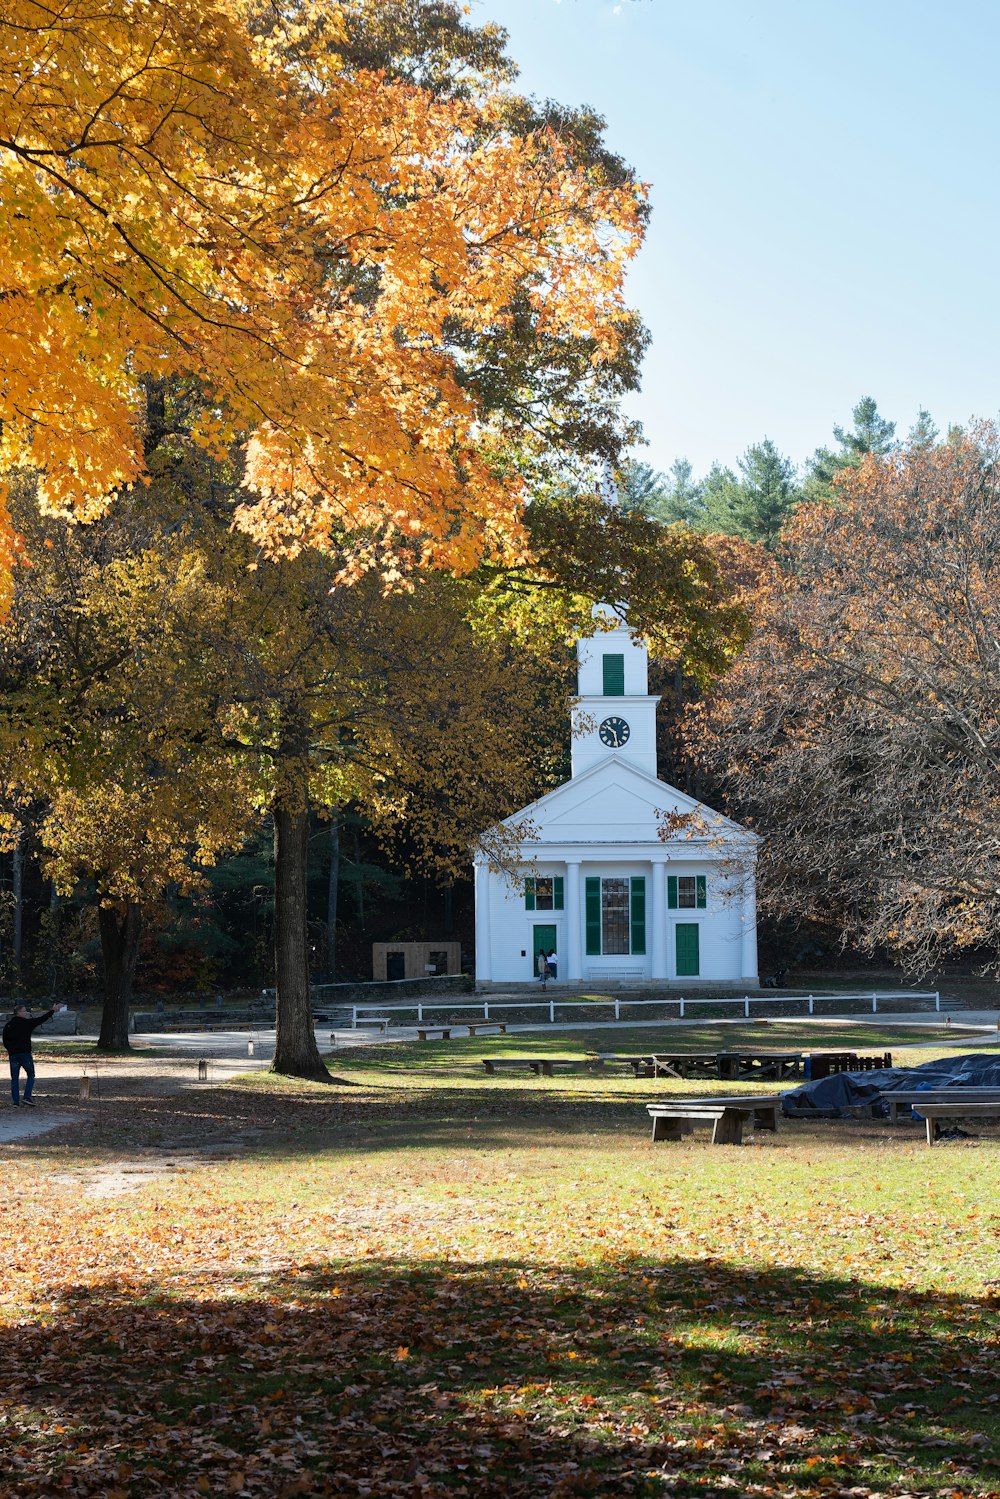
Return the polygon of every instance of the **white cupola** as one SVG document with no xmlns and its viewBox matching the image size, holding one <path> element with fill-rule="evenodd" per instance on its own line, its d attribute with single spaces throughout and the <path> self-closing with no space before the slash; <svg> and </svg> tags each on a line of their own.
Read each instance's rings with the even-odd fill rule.
<svg viewBox="0 0 1000 1499">
<path fill-rule="evenodd" d="M 642 639 L 633 636 L 617 612 L 605 605 L 596 606 L 594 613 L 615 625 L 577 642 L 578 666 L 578 698 L 572 712 L 572 774 L 574 778 L 603 761 L 616 758 L 634 765 L 653 777 L 657 773 L 655 712 L 659 697 L 648 694 L 648 651 Z"/>
</svg>

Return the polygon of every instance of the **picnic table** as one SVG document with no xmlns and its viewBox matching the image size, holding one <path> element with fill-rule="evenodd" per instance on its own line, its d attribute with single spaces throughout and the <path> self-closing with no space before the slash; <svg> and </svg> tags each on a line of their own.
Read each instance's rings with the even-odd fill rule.
<svg viewBox="0 0 1000 1499">
<path fill-rule="evenodd" d="M 720 1078 L 731 1081 L 758 1078 L 772 1080 L 780 1080 L 799 1075 L 802 1065 L 802 1052 L 752 1049 L 741 1049 L 716 1052 L 653 1053 L 639 1056 L 608 1054 L 604 1060 L 630 1065 L 636 1077 L 672 1076 L 679 1079 L 703 1077 Z"/>
<path fill-rule="evenodd" d="M 754 1050 L 742 1050 L 722 1051 L 717 1054 L 718 1077 L 728 1080 L 742 1080 L 756 1078 L 780 1081 L 801 1074 L 803 1055 L 800 1051 Z"/>
<path fill-rule="evenodd" d="M 661 1076 L 672 1076 L 679 1079 L 702 1076 L 707 1077 L 718 1077 L 717 1053 L 665 1053 L 659 1052 L 643 1058 L 628 1059 L 633 1065 L 636 1076 L 656 1077 Z"/>
<path fill-rule="evenodd" d="M 647 1112 L 652 1120 L 652 1141 L 679 1140 L 700 1124 L 711 1123 L 713 1127 L 711 1144 L 742 1144 L 743 1126 L 775 1132 L 782 1100 L 780 1095 L 744 1095 L 735 1097 L 688 1098 L 663 1100 L 647 1105 Z"/>
</svg>

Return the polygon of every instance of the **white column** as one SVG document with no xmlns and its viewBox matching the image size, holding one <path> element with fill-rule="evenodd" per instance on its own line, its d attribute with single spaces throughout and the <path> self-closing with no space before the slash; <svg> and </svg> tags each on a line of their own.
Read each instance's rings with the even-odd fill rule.
<svg viewBox="0 0 1000 1499">
<path fill-rule="evenodd" d="M 666 862 L 664 858 L 653 858 L 652 865 L 651 904 L 649 915 L 651 931 L 651 976 L 653 980 L 666 980 L 668 976 L 666 893 Z"/>
<path fill-rule="evenodd" d="M 741 962 L 741 980 L 755 987 L 758 983 L 757 931 L 755 866 L 750 863 L 743 877 Z"/>
<path fill-rule="evenodd" d="M 476 980 L 488 982 L 492 980 L 492 960 L 490 906 L 491 884 L 488 866 L 483 862 L 475 865 L 475 919 L 476 941 Z"/>
<path fill-rule="evenodd" d="M 568 981 L 581 982 L 583 977 L 583 965 L 581 863 L 579 859 L 566 861 L 566 924 L 567 938 L 565 959 L 560 953 L 560 976 L 565 961 L 565 976 Z"/>
</svg>

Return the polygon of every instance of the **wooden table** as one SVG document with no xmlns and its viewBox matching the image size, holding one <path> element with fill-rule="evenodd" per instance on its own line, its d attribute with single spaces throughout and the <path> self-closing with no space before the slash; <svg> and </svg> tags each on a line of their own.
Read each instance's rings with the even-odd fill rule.
<svg viewBox="0 0 1000 1499">
<path fill-rule="evenodd" d="M 778 1112 L 782 1101 L 780 1095 L 745 1095 L 737 1097 L 674 1099 L 647 1104 L 647 1111 L 653 1122 L 652 1141 L 679 1140 L 685 1135 L 692 1132 L 696 1124 L 712 1122 L 712 1144 L 741 1145 L 743 1126 L 776 1132 Z"/>
<path fill-rule="evenodd" d="M 650 1076 L 672 1076 L 679 1079 L 702 1076 L 707 1077 L 718 1077 L 717 1053 L 660 1053 L 651 1054 L 648 1059 L 649 1070 L 637 1075 Z"/>
<path fill-rule="evenodd" d="M 757 1078 L 780 1081 L 801 1074 L 803 1054 L 799 1051 L 757 1050 L 744 1050 L 721 1051 L 717 1055 L 718 1077 L 731 1081 Z"/>
</svg>

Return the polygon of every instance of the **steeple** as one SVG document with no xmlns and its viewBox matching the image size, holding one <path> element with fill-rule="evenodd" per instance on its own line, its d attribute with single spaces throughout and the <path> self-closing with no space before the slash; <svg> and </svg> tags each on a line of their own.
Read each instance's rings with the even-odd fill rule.
<svg viewBox="0 0 1000 1499">
<path fill-rule="evenodd" d="M 593 613 L 615 623 L 615 628 L 577 641 L 579 698 L 573 709 L 572 774 L 574 778 L 601 761 L 618 758 L 655 776 L 657 771 L 656 752 L 655 712 L 659 697 L 648 694 L 648 653 L 644 641 L 633 637 L 617 612 L 606 605 L 598 605 Z"/>
</svg>

